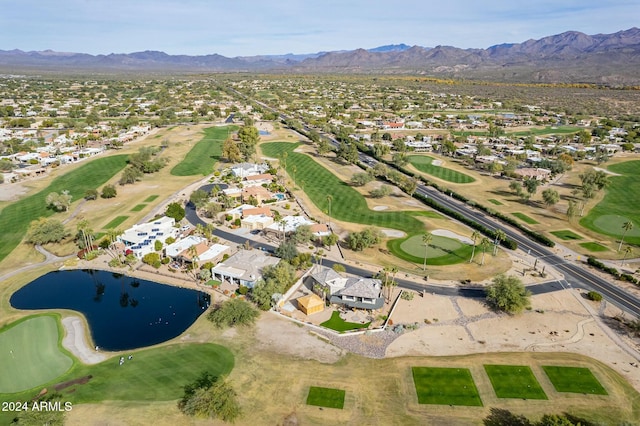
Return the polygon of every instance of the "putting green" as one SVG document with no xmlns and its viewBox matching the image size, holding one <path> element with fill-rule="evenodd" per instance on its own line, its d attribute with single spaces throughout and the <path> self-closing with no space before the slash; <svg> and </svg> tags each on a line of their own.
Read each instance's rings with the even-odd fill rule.
<svg viewBox="0 0 640 426">
<path fill-rule="evenodd" d="M 69 370 L 73 364 L 73 360 L 61 351 L 59 343 L 60 338 L 59 333 L 58 322 L 54 316 L 48 315 L 30 317 L 25 320 L 9 325 L 0 334 L 0 383 L 0 393 L 14 393 L 33 388 L 54 379 Z"/>
<path fill-rule="evenodd" d="M 640 198 L 634 195 L 640 193 L 640 160 L 635 160 L 612 165 L 607 169 L 619 175 L 609 177 L 609 185 L 606 189 L 604 198 L 580 220 L 580 225 L 599 233 L 620 239 L 625 234 L 624 241 L 629 244 L 640 245 Z M 622 227 L 625 222 L 630 222 L 634 223 L 634 228 L 626 233 Z"/>
<path fill-rule="evenodd" d="M 450 253 L 463 247 L 462 243 L 456 240 L 444 237 L 434 235 L 432 240 L 427 248 L 427 260 L 436 260 L 437 258 L 449 255 Z M 405 252 L 413 256 L 423 258 L 425 254 L 425 246 L 422 240 L 422 235 L 415 235 L 405 240 L 400 244 L 400 248 Z"/>
<path fill-rule="evenodd" d="M 631 218 L 625 216 L 608 214 L 600 216 L 593 221 L 593 226 L 597 232 L 609 235 L 618 236 L 622 236 L 624 231 L 623 226 L 625 222 L 634 222 Z M 634 227 L 625 234 L 625 236 L 634 237 L 640 237 L 640 227 Z"/>
</svg>

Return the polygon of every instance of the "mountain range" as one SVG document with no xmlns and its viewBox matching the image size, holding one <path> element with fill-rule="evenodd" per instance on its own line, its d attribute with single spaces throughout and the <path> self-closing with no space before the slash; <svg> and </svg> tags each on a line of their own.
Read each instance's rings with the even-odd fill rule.
<svg viewBox="0 0 640 426">
<path fill-rule="evenodd" d="M 381 46 L 376 48 L 297 54 L 247 56 L 231 58 L 216 54 L 196 56 L 172 55 L 157 51 L 149 51 L 121 54 L 98 55 L 45 51 L 0 50 L 0 70 L 7 72 L 31 71 L 40 72 L 118 73 L 128 72 L 177 73 L 239 72 L 402 74 L 451 78 L 548 83 L 592 83 L 613 86 L 640 85 L 640 29 L 634 28 L 610 34 L 588 35 L 580 32 L 572 31 L 520 43 L 500 44 L 484 49 L 463 49 L 450 46 L 423 47 L 400 44 Z"/>
</svg>

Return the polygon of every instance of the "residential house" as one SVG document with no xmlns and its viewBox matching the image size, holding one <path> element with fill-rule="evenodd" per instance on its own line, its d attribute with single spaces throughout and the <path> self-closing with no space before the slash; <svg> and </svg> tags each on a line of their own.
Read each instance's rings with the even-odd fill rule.
<svg viewBox="0 0 640 426">
<path fill-rule="evenodd" d="M 234 176 L 242 178 L 245 178 L 249 176 L 253 176 L 263 174 L 269 169 L 268 165 L 264 164 L 246 163 L 240 163 L 242 164 L 237 164 L 231 167 L 231 171 Z"/>
<path fill-rule="evenodd" d="M 543 181 L 547 179 L 551 176 L 551 170 L 546 169 L 542 168 L 519 168 L 514 171 L 515 175 L 525 180 L 530 179 L 534 179 L 539 181 Z"/>
<path fill-rule="evenodd" d="M 384 298 L 382 294 L 382 282 L 378 279 L 359 277 L 343 277 L 332 269 L 316 264 L 315 269 L 307 278 L 307 285 L 311 287 L 316 293 L 324 296 L 328 296 L 331 303 L 342 305 L 352 308 L 359 309 L 368 309 L 372 310 L 381 308 L 384 304 Z"/>
<path fill-rule="evenodd" d="M 261 186 L 249 186 L 251 187 L 246 187 L 242 189 L 242 202 L 249 202 L 252 196 L 257 202 L 257 203 L 262 204 L 266 200 L 273 198 L 271 193 L 265 188 Z"/>
<path fill-rule="evenodd" d="M 269 184 L 273 181 L 274 177 L 273 175 L 266 173 L 255 175 L 245 177 L 243 183 L 245 187 L 260 186 L 264 184 Z"/>
<path fill-rule="evenodd" d="M 175 219 L 164 216 L 152 222 L 137 224 L 127 230 L 122 234 L 117 237 L 118 242 L 124 244 L 125 250 L 130 250 L 139 260 L 147 254 L 155 251 L 155 241 L 159 240 L 164 244 L 169 237 L 176 238 L 179 232 L 179 228 L 175 228 Z"/>
<path fill-rule="evenodd" d="M 253 288 L 257 281 L 262 278 L 262 271 L 268 266 L 276 265 L 280 259 L 276 257 L 272 257 L 259 250 L 240 250 L 235 254 L 212 268 L 212 278 L 221 281 L 225 280 L 231 283 Z"/>
<path fill-rule="evenodd" d="M 243 228 L 247 228 L 253 230 L 257 229 L 261 230 L 274 223 L 273 215 L 269 207 L 258 207 L 250 209 L 244 209 L 242 213 L 241 226 Z"/>
</svg>

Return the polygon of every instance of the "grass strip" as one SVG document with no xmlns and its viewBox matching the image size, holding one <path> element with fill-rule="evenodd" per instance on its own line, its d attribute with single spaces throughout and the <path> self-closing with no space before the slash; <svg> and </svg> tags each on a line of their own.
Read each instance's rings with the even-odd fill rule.
<svg viewBox="0 0 640 426">
<path fill-rule="evenodd" d="M 306 402 L 307 405 L 311 405 L 330 408 L 343 409 L 345 396 L 345 390 L 312 386 L 310 387 L 308 396 Z"/>
</svg>

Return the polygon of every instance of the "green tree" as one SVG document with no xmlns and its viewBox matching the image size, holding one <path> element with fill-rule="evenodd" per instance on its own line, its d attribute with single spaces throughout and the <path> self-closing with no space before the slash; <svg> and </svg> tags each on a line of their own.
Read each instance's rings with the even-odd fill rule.
<svg viewBox="0 0 640 426">
<path fill-rule="evenodd" d="M 392 190 L 391 186 L 387 185 L 382 185 L 378 188 L 374 189 L 370 191 L 370 196 L 373 198 L 382 198 L 391 194 Z"/>
<path fill-rule="evenodd" d="M 313 238 L 313 234 L 310 225 L 300 225 L 295 231 L 292 237 L 293 242 L 298 245 L 307 244 Z"/>
<path fill-rule="evenodd" d="M 38 245 L 54 242 L 59 242 L 69 235 L 62 222 L 54 219 L 41 218 L 31 223 L 26 235 L 26 242 Z"/>
<path fill-rule="evenodd" d="M 99 194 L 97 190 L 95 189 L 87 189 L 85 192 L 84 199 L 87 200 L 95 200 L 97 199 Z"/>
<path fill-rule="evenodd" d="M 239 146 L 232 138 L 228 138 L 223 142 L 222 153 L 222 158 L 231 163 L 236 163 L 242 161 L 243 157 Z"/>
<path fill-rule="evenodd" d="M 199 189 L 191 193 L 189 200 L 199 209 L 205 206 L 209 200 L 210 194 L 203 190 Z"/>
<path fill-rule="evenodd" d="M 542 197 L 545 204 L 550 207 L 558 203 L 559 199 L 560 199 L 559 194 L 556 190 L 550 188 L 546 189 L 542 192 Z"/>
<path fill-rule="evenodd" d="M 251 304 L 244 300 L 238 299 L 230 299 L 213 307 L 211 312 L 207 315 L 207 319 L 213 323 L 217 328 L 223 328 L 237 326 L 249 326 L 254 324 L 259 314 L 259 313 Z"/>
<path fill-rule="evenodd" d="M 352 176 L 350 180 L 353 185 L 356 186 L 363 186 L 372 181 L 373 177 L 368 173 L 364 172 L 359 172 L 361 173 L 356 173 Z"/>
<path fill-rule="evenodd" d="M 173 218 L 176 222 L 179 222 L 184 218 L 186 214 L 185 210 L 181 204 L 176 202 L 173 202 L 168 205 L 165 212 L 165 216 Z"/>
<path fill-rule="evenodd" d="M 323 236 L 322 242 L 324 246 L 330 247 L 336 244 L 339 240 L 339 236 L 336 234 L 332 232 L 332 233 L 324 237 Z"/>
<path fill-rule="evenodd" d="M 238 130 L 238 136 L 240 140 L 238 147 L 244 159 L 247 161 L 255 154 L 256 150 L 256 146 L 259 140 L 259 132 L 257 128 L 251 125 L 245 125 Z"/>
<path fill-rule="evenodd" d="M 481 239 L 480 246 L 482 250 L 481 266 L 485 265 L 484 264 L 485 255 L 486 251 L 490 248 L 491 244 L 491 242 L 488 238 L 484 237 Z"/>
<path fill-rule="evenodd" d="M 629 221 L 625 221 L 622 226 L 623 232 L 617 251 L 620 252 L 624 239 L 624 238 L 629 231 L 633 229 L 634 225 L 633 226 L 633 222 Z"/>
<path fill-rule="evenodd" d="M 566 213 L 566 214 L 569 219 L 570 220 L 577 216 L 578 212 L 577 202 L 570 200 L 568 202 L 568 207 Z"/>
<path fill-rule="evenodd" d="M 141 179 L 143 172 L 139 169 L 131 166 L 124 169 L 120 178 L 118 182 L 120 185 L 133 184 Z"/>
<path fill-rule="evenodd" d="M 423 271 L 427 270 L 426 269 L 427 261 L 427 254 L 428 248 L 431 243 L 433 239 L 433 234 L 429 233 L 431 232 L 426 232 L 422 237 L 422 243 L 423 243 L 425 247 L 425 251 L 423 267 Z"/>
<path fill-rule="evenodd" d="M 114 185 L 113 185 L 107 184 L 109 185 L 106 185 L 102 188 L 101 197 L 106 199 L 113 198 L 117 195 L 117 191 Z"/>
<path fill-rule="evenodd" d="M 335 272 L 342 273 L 346 272 L 346 269 L 344 265 L 338 263 L 334 263 L 332 267 L 332 268 Z"/>
<path fill-rule="evenodd" d="M 483 235 L 479 232 L 475 230 L 474 230 L 472 234 L 471 233 L 471 238 L 473 242 L 472 253 L 469 262 L 470 264 L 473 260 L 473 258 L 475 254 L 476 244 L 477 240 L 481 238 L 482 236 Z"/>
<path fill-rule="evenodd" d="M 532 197 L 537 192 L 537 188 L 538 188 L 541 182 L 535 179 L 528 179 L 524 181 L 524 185 L 526 190 L 529 195 L 529 197 L 528 198 Z"/>
<path fill-rule="evenodd" d="M 189 384 L 184 387 L 184 395 L 177 405 L 180 411 L 187 415 L 203 418 L 218 418 L 226 422 L 234 422 L 241 414 L 241 409 L 237 399 L 237 394 L 229 382 L 223 377 L 215 377 L 207 372 L 203 372 L 194 382 Z"/>
<path fill-rule="evenodd" d="M 66 189 L 59 194 L 55 192 L 49 193 L 46 198 L 46 204 L 50 207 L 57 211 L 67 211 L 71 204 L 72 197 Z"/>
<path fill-rule="evenodd" d="M 298 251 L 294 242 L 290 241 L 284 241 L 276 248 L 275 252 L 276 256 L 288 261 L 292 260 L 294 258 L 298 255 Z"/>
<path fill-rule="evenodd" d="M 352 232 L 347 236 L 346 242 L 350 249 L 354 251 L 361 251 L 365 249 L 380 243 L 382 240 L 382 233 L 378 230 L 374 228 L 366 228 L 365 230 L 358 232 Z"/>
<path fill-rule="evenodd" d="M 525 288 L 521 280 L 514 276 L 508 276 L 501 274 L 494 278 L 492 284 L 486 288 L 486 297 L 487 303 L 495 309 L 503 311 L 511 314 L 518 313 L 529 306 L 531 293 Z"/>
<path fill-rule="evenodd" d="M 494 257 L 497 253 L 497 251 L 499 244 L 507 239 L 507 236 L 505 232 L 501 229 L 497 229 L 495 232 L 494 246 L 493 253 Z"/>
</svg>

